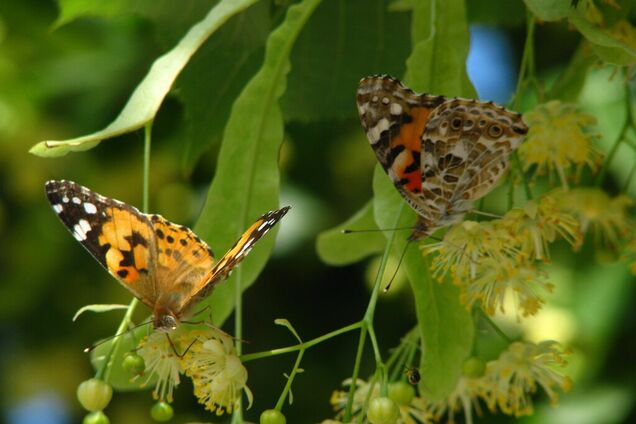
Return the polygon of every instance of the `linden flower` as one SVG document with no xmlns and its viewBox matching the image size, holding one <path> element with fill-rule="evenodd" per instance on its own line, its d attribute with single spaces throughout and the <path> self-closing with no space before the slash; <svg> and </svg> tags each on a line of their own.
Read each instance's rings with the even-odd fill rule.
<svg viewBox="0 0 636 424">
<path fill-rule="evenodd" d="M 481 417 L 481 410 L 478 400 L 483 392 L 482 384 L 483 378 L 472 378 L 461 376 L 455 388 L 445 399 L 435 402 L 431 402 L 422 398 L 418 398 L 414 399 L 413 404 L 418 404 L 422 409 L 426 408 L 431 412 L 434 418 L 434 422 L 440 422 L 446 414 L 448 418 L 447 423 L 455 423 L 455 414 L 459 411 L 463 410 L 464 420 L 466 424 L 473 424 L 473 407 L 477 414 Z"/>
<path fill-rule="evenodd" d="M 175 330 L 170 335 L 170 341 L 165 333 L 157 332 L 153 332 L 141 341 L 138 353 L 144 360 L 146 367 L 145 371 L 147 378 L 143 385 L 147 384 L 156 375 L 157 381 L 153 394 L 155 399 L 165 400 L 169 402 L 173 402 L 173 389 L 180 384 L 180 376 L 183 372 L 183 368 L 181 364 L 181 359 L 176 355 L 175 349 L 186 349 L 193 339 L 191 335 L 180 330 Z"/>
<path fill-rule="evenodd" d="M 538 201 L 528 201 L 523 208 L 515 208 L 507 212 L 502 221 L 502 225 L 508 228 L 511 234 L 514 234 L 521 245 L 519 249 L 530 257 L 545 261 L 549 259 L 548 244 L 554 242 L 559 235 L 575 248 L 579 247 L 582 241 L 582 236 L 578 221 L 570 214 L 561 210 L 552 196 L 544 196 Z"/>
<path fill-rule="evenodd" d="M 246 385 L 247 377 L 247 371 L 236 354 L 231 337 L 218 330 L 210 330 L 202 341 L 193 345 L 191 351 L 184 359 L 184 367 L 188 376 L 193 380 L 194 392 L 200 403 L 204 404 L 205 408 L 221 416 L 224 412 L 231 413 L 238 405 L 242 390 L 245 390 L 250 406 L 253 399 L 251 391 Z"/>
<path fill-rule="evenodd" d="M 423 250 L 426 255 L 436 251 L 438 255 L 432 260 L 432 265 L 436 278 L 441 279 L 450 269 L 455 284 L 461 285 L 464 280 L 476 278 L 479 262 L 486 258 L 490 258 L 498 262 L 502 262 L 518 256 L 521 252 L 515 245 L 509 232 L 497 224 L 498 220 L 487 222 L 464 221 L 451 227 L 441 242 L 423 245 Z"/>
<path fill-rule="evenodd" d="M 568 364 L 564 357 L 568 353 L 563 351 L 558 343 L 554 341 L 545 341 L 538 344 L 523 342 L 514 342 L 500 356 L 497 360 L 488 362 L 484 379 L 489 392 L 486 398 L 489 408 L 494 412 L 497 406 L 504 413 L 517 416 L 533 414 L 533 406 L 531 397 L 537 390 L 538 385 L 545 391 L 553 405 L 557 402 L 558 396 L 555 390 L 559 389 L 565 392 L 570 390 L 572 383 L 570 379 L 555 370 L 556 366 L 563 367 Z"/>
<path fill-rule="evenodd" d="M 498 307 L 501 312 L 505 312 L 504 303 L 506 294 L 510 291 L 515 298 L 520 312 L 523 317 L 536 314 L 544 302 L 539 296 L 538 291 L 552 292 L 554 285 L 544 280 L 545 274 L 529 263 L 519 263 L 511 261 L 501 263 L 489 258 L 480 263 L 479 272 L 476 278 L 461 285 L 461 301 L 470 308 L 476 302 L 480 303 L 483 310 L 490 315 L 494 315 Z"/>
<path fill-rule="evenodd" d="M 562 190 L 557 193 L 562 208 L 571 212 L 580 222 L 581 230 L 585 233 L 589 231 L 593 233 L 596 242 L 601 242 L 610 247 L 615 247 L 619 245 L 621 239 L 631 234 L 635 231 L 633 220 L 629 216 L 628 210 L 634 203 L 629 197 L 622 195 L 612 198 L 599 188 L 589 188 L 581 187 L 566 191 Z"/>
<path fill-rule="evenodd" d="M 592 115 L 579 111 L 576 105 L 563 103 L 555 100 L 540 105 L 524 115 L 524 119 L 530 128 L 525 142 L 519 147 L 518 151 L 526 169 L 536 166 L 535 174 L 540 174 L 556 172 L 563 186 L 567 187 L 567 171 L 575 165 L 580 171 L 584 164 L 595 170 L 601 158 L 601 154 L 592 148 L 592 143 L 598 136 L 594 126 L 597 120 Z"/>
<path fill-rule="evenodd" d="M 360 414 L 366 401 L 371 399 L 380 395 L 379 387 L 376 383 L 371 384 L 361 379 L 357 379 L 352 404 L 352 421 L 355 421 L 356 417 Z M 330 402 L 335 412 L 337 412 L 336 418 L 342 418 L 348 402 L 349 389 L 345 390 L 337 390 L 333 392 L 331 397 Z M 352 384 L 352 379 L 348 378 L 342 384 L 343 386 L 349 388 Z"/>
</svg>

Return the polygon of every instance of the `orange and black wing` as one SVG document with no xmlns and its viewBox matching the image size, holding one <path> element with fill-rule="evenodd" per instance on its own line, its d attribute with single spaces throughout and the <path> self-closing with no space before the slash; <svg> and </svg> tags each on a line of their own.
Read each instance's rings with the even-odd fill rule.
<svg viewBox="0 0 636 424">
<path fill-rule="evenodd" d="M 46 195 L 54 211 L 72 234 L 108 272 L 145 304 L 152 308 L 155 301 L 154 274 L 155 270 L 155 236 L 150 220 L 135 208 L 122 202 L 102 196 L 76 183 L 64 180 L 56 181 L 52 180 L 45 184 Z"/>
<path fill-rule="evenodd" d="M 228 251 L 212 268 L 200 282 L 197 288 L 181 307 L 182 310 L 187 311 L 191 309 L 195 304 L 210 294 L 215 285 L 227 278 L 231 272 L 247 255 L 251 250 L 256 242 L 278 223 L 291 207 L 287 206 L 277 210 L 268 212 L 263 215 L 254 223 L 250 226 Z"/>
</svg>

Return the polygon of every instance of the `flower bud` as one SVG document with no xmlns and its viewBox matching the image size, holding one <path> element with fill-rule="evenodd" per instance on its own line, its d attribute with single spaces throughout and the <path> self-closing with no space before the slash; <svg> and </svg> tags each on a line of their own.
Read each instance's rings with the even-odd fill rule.
<svg viewBox="0 0 636 424">
<path fill-rule="evenodd" d="M 284 415 L 279 411 L 274 409 L 270 409 L 262 412 L 260 416 L 260 424 L 286 424 L 286 419 Z"/>
<path fill-rule="evenodd" d="M 151 408 L 150 413 L 151 417 L 156 421 L 161 422 L 165 422 L 170 420 L 174 416 L 174 412 L 172 407 L 168 403 L 163 401 L 159 401 Z"/>
<path fill-rule="evenodd" d="M 387 397 L 379 397 L 371 400 L 369 406 L 367 413 L 367 418 L 371 424 L 395 424 L 399 416 L 399 409 L 396 403 L 391 399 Z"/>
</svg>

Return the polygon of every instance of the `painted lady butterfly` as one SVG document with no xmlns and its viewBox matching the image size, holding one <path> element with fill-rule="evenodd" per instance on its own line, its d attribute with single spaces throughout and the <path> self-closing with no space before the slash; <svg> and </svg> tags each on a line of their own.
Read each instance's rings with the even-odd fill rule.
<svg viewBox="0 0 636 424">
<path fill-rule="evenodd" d="M 77 240 L 125 287 L 153 311 L 153 324 L 155 329 L 165 331 L 174 329 L 199 301 L 210 294 L 215 285 L 224 280 L 249 252 L 255 243 L 273 227 L 288 211 L 289 207 L 266 213 L 247 229 L 234 245 L 218 262 L 214 261 L 212 250 L 187 227 L 171 223 L 159 215 L 141 213 L 136 208 L 114 199 L 106 198 L 72 181 L 47 181 L 45 188 L 48 199 L 60 219 Z"/>
<path fill-rule="evenodd" d="M 427 237 L 439 228 L 459 221 L 472 206 L 473 202 L 489 193 L 509 166 L 510 155 L 522 142 L 528 130 L 520 114 L 488 102 L 416 93 L 404 86 L 399 80 L 386 76 L 371 76 L 361 80 L 357 92 L 357 105 L 361 122 L 378 160 L 400 193 L 419 216 L 410 240 L 419 240 Z"/>
</svg>

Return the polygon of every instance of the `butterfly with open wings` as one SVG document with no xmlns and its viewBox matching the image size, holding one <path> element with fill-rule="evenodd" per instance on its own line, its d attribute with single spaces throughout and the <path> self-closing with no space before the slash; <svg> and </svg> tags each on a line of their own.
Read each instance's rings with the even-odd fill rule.
<svg viewBox="0 0 636 424">
<path fill-rule="evenodd" d="M 136 297 L 153 311 L 153 325 L 156 330 L 168 331 L 176 328 L 180 322 L 190 314 L 197 303 L 210 294 L 216 285 L 227 278 L 231 272 L 251 250 L 255 243 L 271 229 L 288 212 L 289 206 L 266 213 L 252 224 L 221 259 L 216 262 L 210 247 L 187 227 L 172 223 L 157 214 L 146 214 L 127 204 L 98 194 L 85 187 L 69 181 L 47 181 L 45 188 L 48 199 L 57 215 L 72 234 L 91 254 L 113 276 Z"/>
</svg>

